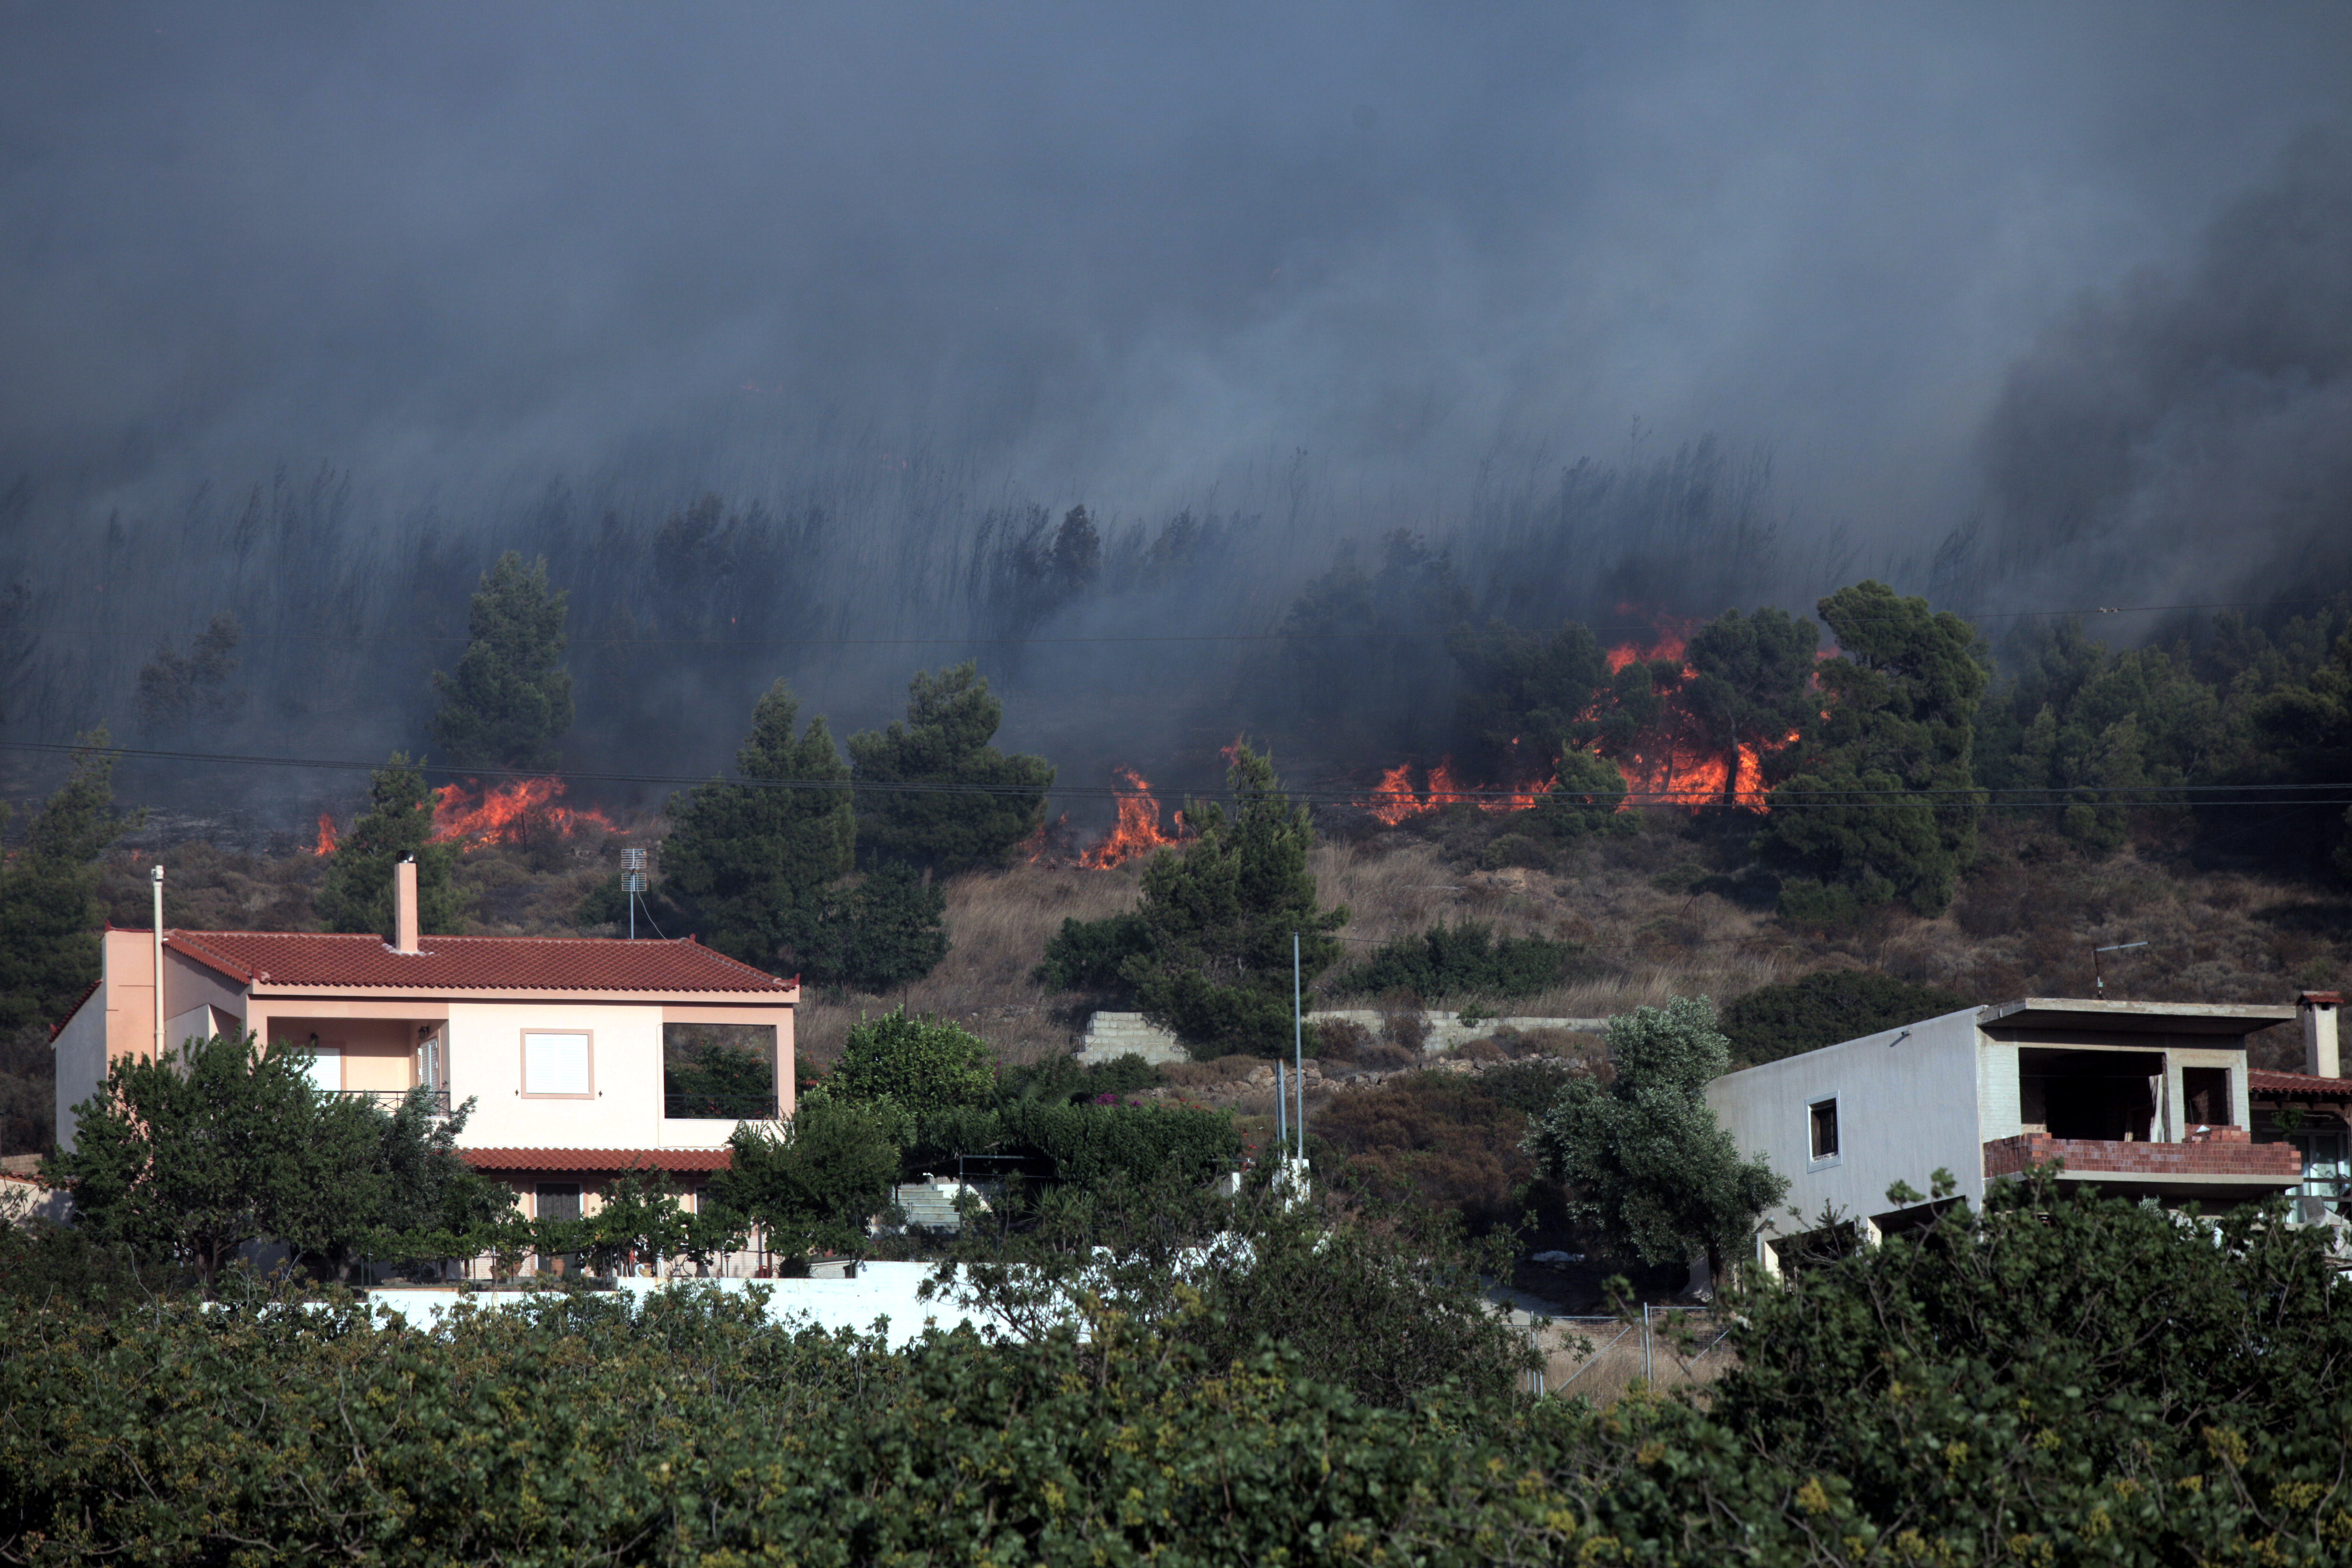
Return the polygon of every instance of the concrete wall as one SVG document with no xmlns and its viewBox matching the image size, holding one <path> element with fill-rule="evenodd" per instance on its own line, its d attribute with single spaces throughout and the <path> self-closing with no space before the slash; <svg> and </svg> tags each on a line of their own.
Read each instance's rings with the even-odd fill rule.
<svg viewBox="0 0 2352 1568">
<path fill-rule="evenodd" d="M 473 1098 L 478 1103 L 461 1142 L 478 1147 L 650 1149 L 658 1147 L 663 1107 L 662 1008 L 653 1004 L 488 1003 L 454 1001 L 449 1004 L 448 1067 L 453 1104 Z M 522 1037 L 525 1030 L 581 1031 L 591 1035 L 590 1096 L 584 1099 L 525 1098 L 522 1091 Z"/>
<path fill-rule="evenodd" d="M 1958 1180 L 1958 1193 L 1979 1203 L 1984 1188 L 1977 1009 L 1973 1008 L 1727 1075 L 1707 1086 L 1708 1103 L 1744 1156 L 1761 1156 L 1790 1184 L 1782 1205 L 1764 1221 L 1768 1233 L 1787 1235 L 1809 1230 L 1826 1205 L 1855 1220 L 1888 1211 L 1885 1190 L 1898 1179 L 1925 1194 L 1934 1170 L 1945 1167 Z M 1839 1153 L 1831 1160 L 1811 1159 L 1811 1103 L 1832 1096 L 1838 1100 Z"/>
</svg>

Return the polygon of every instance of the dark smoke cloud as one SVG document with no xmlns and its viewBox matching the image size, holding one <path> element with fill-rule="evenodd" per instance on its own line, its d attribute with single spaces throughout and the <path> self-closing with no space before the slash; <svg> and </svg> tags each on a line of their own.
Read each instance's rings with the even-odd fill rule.
<svg viewBox="0 0 2352 1568">
<path fill-rule="evenodd" d="M 2152 272 L 2080 303 L 2019 363 L 1988 423 L 1983 444 L 1995 524 L 1983 534 L 1984 568 L 2023 594 L 2064 594 L 2079 584 L 2145 597 L 2204 599 L 2334 591 L 2352 581 L 2352 146 L 2317 133 L 2297 142 L 2261 185 L 2230 205 L 2211 226 L 2193 263 L 2176 276 Z"/>
<path fill-rule="evenodd" d="M 1860 570 L 1926 586 L 1936 543 L 1995 486 L 1999 549 L 1945 551 L 1971 586 L 2032 557 L 2042 484 L 2004 429 L 2061 311 L 2121 321 L 2135 273 L 2198 279 L 2200 233 L 2306 129 L 2344 121 L 2352 16 L 2338 7 L 1676 7 L 687 5 L 7 5 L 0 31 L 0 570 L 29 585 L 47 624 L 189 632 L 228 607 L 256 630 L 330 626 L 375 637 L 450 625 L 474 573 L 501 547 L 545 550 L 606 638 L 676 627 L 688 612 L 658 583 L 662 523 L 708 489 L 772 521 L 797 553 L 767 612 L 779 636 L 981 635 L 1002 624 L 1005 520 L 1081 502 L 1143 564 L 1180 512 L 1213 523 L 1206 564 L 1148 571 L 1017 620 L 1024 633 L 1268 630 L 1340 544 L 1406 527 L 1449 551 L 1481 613 L 1547 616 L 1636 593 L 1704 611 L 1726 596 L 1800 603 Z M 581 756 L 719 763 L 756 688 L 786 673 L 845 729 L 887 717 L 909 668 L 961 648 L 608 662 L 583 690 Z M 1016 691 L 1013 736 L 1092 781 L 1112 762 L 1199 751 L 1245 660 L 1182 651 L 1002 654 L 973 645 Z M 255 645 L 244 743 L 357 751 L 417 742 L 433 652 Z M 144 644 L 52 638 L 5 724 L 50 736 L 126 711 Z M 2085 509 L 2068 541 L 2126 538 L 2147 481 L 2066 478 Z M 2098 404 L 2098 376 L 2050 373 L 2046 405 Z M 2279 434 L 2274 460 L 2245 448 L 2282 495 L 2301 447 Z"/>
</svg>

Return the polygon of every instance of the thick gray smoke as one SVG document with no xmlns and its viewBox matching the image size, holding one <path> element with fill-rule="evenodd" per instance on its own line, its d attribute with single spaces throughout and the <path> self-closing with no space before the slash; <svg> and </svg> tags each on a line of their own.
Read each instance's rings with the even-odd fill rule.
<svg viewBox="0 0 2352 1568">
<path fill-rule="evenodd" d="M 2193 263 L 2175 276 L 2144 275 L 2073 309 L 2017 366 L 1988 424 L 1983 445 L 1994 524 L 1981 532 L 1979 569 L 2022 595 L 2116 595 L 2144 602 L 2232 600 L 2328 592 L 2352 585 L 2352 143 L 2316 133 L 2296 142 L 2255 189 L 2231 203 L 2211 226 Z"/>
<path fill-rule="evenodd" d="M 1444 619 L 1796 604 L 1864 571 L 1970 595 L 2095 575 L 2157 585 L 2145 558 L 2186 561 L 2252 513 L 2284 552 L 2328 454 L 2321 349 L 2292 386 L 2299 335 L 2341 319 L 2295 294 L 2292 241 L 2256 234 L 2339 186 L 2329 154 L 2282 151 L 2345 118 L 2352 16 L 2336 7 L 1670 7 L 698 5 L 0 8 L 0 567 L 5 734 L 57 740 L 101 719 L 137 739 L 139 666 L 223 610 L 243 621 L 242 710 L 159 742 L 362 757 L 417 743 L 474 576 L 502 548 L 545 553 L 574 597 L 579 765 L 704 771 L 726 758 L 758 689 L 784 674 L 843 730 L 889 718 L 911 668 L 977 654 L 1011 700 L 1007 741 L 1053 754 L 1075 784 L 1130 762 L 1207 783 L 1217 742 L 1248 723 L 1310 771 L 1362 769 L 1361 749 L 1443 743 Z M 1319 603 L 1424 638 L 1360 667 L 1284 645 L 1066 640 L 1276 633 L 1318 579 Z M 241 792 L 294 813 L 356 782 L 180 770 L 143 779 L 149 794 Z M 2198 380 L 2197 333 L 2251 343 L 2270 330 L 2283 347 L 2228 349 L 2246 374 Z M 1083 503 L 1100 550 L 1075 576 L 1052 546 Z M 2232 292 L 2251 266 L 2274 274 L 2273 306 Z M 2199 484 L 2252 510 L 2199 510 Z"/>
</svg>

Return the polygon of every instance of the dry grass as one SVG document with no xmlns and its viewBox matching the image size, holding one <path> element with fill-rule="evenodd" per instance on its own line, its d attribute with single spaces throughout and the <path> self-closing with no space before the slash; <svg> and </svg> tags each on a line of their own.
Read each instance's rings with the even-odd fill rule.
<svg viewBox="0 0 2352 1568">
<path fill-rule="evenodd" d="M 2093 863 L 2032 829 L 1993 826 L 1951 911 L 1932 921 L 1890 912 L 1854 931 L 1827 935 L 1789 930 L 1765 910 L 1698 888 L 1718 871 L 1707 844 L 1682 823 L 1664 819 L 1631 837 L 1584 847 L 1551 868 L 1480 868 L 1480 844 L 1459 831 L 1428 837 L 1401 830 L 1319 845 L 1311 859 L 1322 900 L 1349 905 L 1350 951 L 1465 919 L 1579 943 L 1584 961 L 1576 980 L 1507 1007 L 1521 1016 L 1596 1016 L 1695 993 L 1727 1001 L 1760 985 L 1832 967 L 1875 967 L 1989 1001 L 2026 994 L 2089 994 L 2092 946 L 2144 940 L 2151 946 L 2107 960 L 2108 994 L 2150 999 L 2286 1002 L 2297 988 L 2338 988 L 2352 980 L 2352 900 L 2321 884 L 2235 870 L 2198 870 L 2183 858 L 2130 850 Z M 802 1013 L 801 1045 L 816 1061 L 829 1060 L 857 1016 L 901 1005 L 964 1022 L 1014 1062 L 1076 1048 L 1085 1019 L 1070 999 L 1047 996 L 1029 976 L 1064 918 L 1096 919 L 1134 907 L 1140 872 L 1023 865 L 955 879 L 946 886 L 950 954 L 930 977 L 889 997 L 811 995 Z M 479 911 L 478 929 L 513 935 L 571 932 L 582 896 L 616 867 L 619 840 L 584 838 L 469 852 L 457 877 Z M 228 928 L 315 929 L 310 900 L 320 863 L 310 855 L 244 856 L 191 843 L 164 851 L 173 922 Z M 109 861 L 103 896 L 118 922 L 145 923 L 146 867 L 126 853 Z M 2256 1041 L 2257 1059 L 2290 1062 L 2294 1047 L 2279 1032 Z M 658 826 L 644 823 L 626 843 L 657 838 Z"/>
</svg>

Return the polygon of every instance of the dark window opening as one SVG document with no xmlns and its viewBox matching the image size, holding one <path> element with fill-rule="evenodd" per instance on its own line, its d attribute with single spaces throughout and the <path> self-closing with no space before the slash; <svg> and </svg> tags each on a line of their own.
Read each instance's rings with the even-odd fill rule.
<svg viewBox="0 0 2352 1568">
<path fill-rule="evenodd" d="M 541 1185 L 537 1188 L 536 1198 L 537 1218 L 548 1220 L 577 1220 L 582 1217 L 582 1188 L 576 1184 L 562 1185 Z"/>
<path fill-rule="evenodd" d="M 2184 1068 L 2181 1073 L 2183 1090 L 2183 1121 L 2186 1125 L 2229 1125 L 2232 1123 L 2230 1089 L 2231 1074 L 2227 1068 Z"/>
<path fill-rule="evenodd" d="M 771 1120 L 778 1116 L 777 1029 L 772 1025 L 664 1024 L 665 1116 L 674 1119 Z"/>
<path fill-rule="evenodd" d="M 2160 1053 L 2025 1048 L 2020 1050 L 2021 1121 L 2027 1129 L 2062 1139 L 2117 1142 L 2143 1142 L 2150 1140 L 2166 1060 Z"/>
<path fill-rule="evenodd" d="M 1818 1161 L 1836 1156 L 1839 1152 L 1838 1102 L 1832 1099 L 1812 1104 L 1810 1108 L 1811 1159 Z"/>
</svg>

